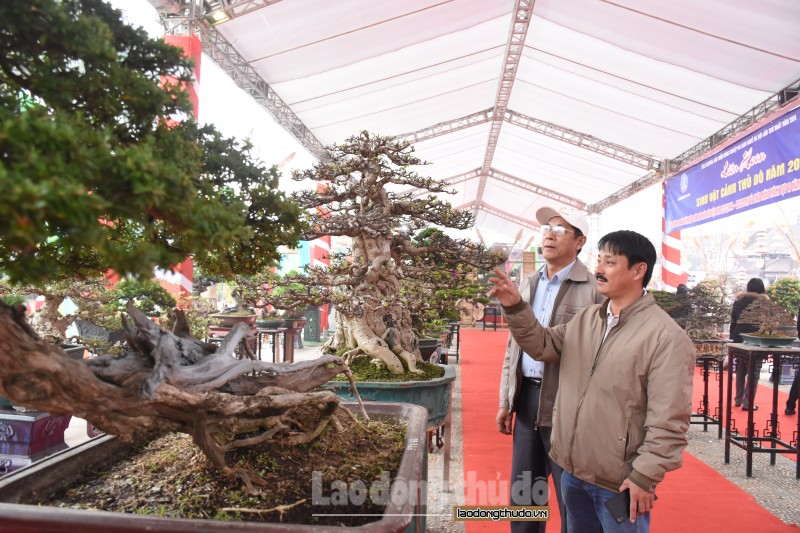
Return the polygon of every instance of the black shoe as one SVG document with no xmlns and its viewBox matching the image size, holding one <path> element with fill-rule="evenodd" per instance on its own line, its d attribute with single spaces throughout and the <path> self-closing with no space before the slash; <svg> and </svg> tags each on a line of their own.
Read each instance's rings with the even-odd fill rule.
<svg viewBox="0 0 800 533">
<path fill-rule="evenodd" d="M 742 406 L 742 410 L 753 410 L 754 411 L 759 409 L 759 407 L 757 406 L 752 406 L 752 409 L 748 406 L 744 405 Z"/>
<path fill-rule="evenodd" d="M 795 415 L 796 413 L 796 411 L 794 407 L 787 407 L 785 410 L 785 415 Z"/>
</svg>

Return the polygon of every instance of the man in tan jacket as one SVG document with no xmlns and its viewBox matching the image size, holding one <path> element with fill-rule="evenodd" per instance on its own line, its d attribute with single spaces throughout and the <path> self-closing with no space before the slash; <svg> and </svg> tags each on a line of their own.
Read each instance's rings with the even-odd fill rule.
<svg viewBox="0 0 800 533">
<path fill-rule="evenodd" d="M 567 515 L 561 499 L 560 482 L 561 467 L 547 457 L 550 450 L 551 415 L 558 385 L 559 364 L 555 362 L 542 363 L 524 352 L 510 335 L 501 375 L 499 410 L 496 417 L 497 429 L 504 434 L 512 434 L 512 413 L 516 413 L 513 423 L 513 444 L 510 499 L 512 505 L 527 506 L 548 505 L 547 476 L 552 473 L 561 519 L 562 533 L 567 532 Z M 577 257 L 586 241 L 589 227 L 586 217 L 578 211 L 568 207 L 557 211 L 549 206 L 537 210 L 536 216 L 541 225 L 541 254 L 547 264 L 524 280 L 520 288 L 523 301 L 530 305 L 539 322 L 549 325 L 565 324 L 583 307 L 599 302 L 604 299 L 597 291 L 595 277 Z M 545 532 L 546 522 L 515 521 L 510 523 L 512 533 Z"/>
<path fill-rule="evenodd" d="M 584 308 L 568 323 L 548 328 L 542 327 L 511 281 L 501 270 L 490 281 L 495 285 L 490 292 L 503 306 L 511 333 L 523 350 L 544 361 L 560 361 L 559 388 L 554 406 L 550 457 L 564 469 L 561 486 L 571 532 L 648 531 L 656 487 L 667 472 L 680 467 L 690 420 L 694 358 L 693 344 L 685 333 L 655 302 L 652 296 L 644 291 L 651 277 L 656 258 L 655 248 L 644 236 L 632 231 L 617 231 L 605 235 L 598 244 L 599 254 L 595 275 L 599 292 L 608 298 L 604 303 Z M 617 524 L 604 505 L 619 492 L 629 490 L 629 523 Z"/>
</svg>

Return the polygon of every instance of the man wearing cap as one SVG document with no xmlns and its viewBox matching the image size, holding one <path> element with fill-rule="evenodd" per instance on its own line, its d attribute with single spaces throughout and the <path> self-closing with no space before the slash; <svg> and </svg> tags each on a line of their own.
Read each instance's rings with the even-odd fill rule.
<svg viewBox="0 0 800 533">
<path fill-rule="evenodd" d="M 509 335 L 501 376 L 499 409 L 496 418 L 498 430 L 505 434 L 512 434 L 512 413 L 517 413 L 513 425 L 513 445 L 511 487 L 511 505 L 539 506 L 546 505 L 548 499 L 546 482 L 548 473 L 552 473 L 561 517 L 562 533 L 567 531 L 567 515 L 561 499 L 560 481 L 561 467 L 549 459 L 552 412 L 559 381 L 559 362 L 541 363 L 522 351 L 514 339 Z M 597 291 L 595 278 L 577 257 L 587 239 L 588 221 L 583 214 L 567 206 L 558 211 L 551 207 L 543 207 L 535 215 L 541 226 L 541 253 L 547 264 L 523 281 L 520 290 L 523 300 L 529 305 L 540 322 L 551 326 L 568 322 L 581 308 L 603 300 Z M 546 522 L 511 521 L 512 532 L 544 531 Z"/>
</svg>

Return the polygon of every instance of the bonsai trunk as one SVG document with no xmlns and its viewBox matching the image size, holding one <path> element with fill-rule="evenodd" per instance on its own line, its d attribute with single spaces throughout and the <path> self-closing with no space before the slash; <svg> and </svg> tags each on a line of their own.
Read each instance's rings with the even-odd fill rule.
<svg viewBox="0 0 800 533">
<path fill-rule="evenodd" d="M 195 442 L 223 473 L 239 477 L 249 489 L 265 484 L 258 475 L 225 465 L 224 453 L 233 448 L 275 441 L 290 445 L 306 442 L 318 435 L 333 417 L 350 415 L 338 407 L 338 399 L 333 392 L 309 392 L 342 372 L 351 375 L 340 357 L 328 356 L 296 364 L 277 364 L 232 357 L 234 350 L 249 328 L 243 324 L 236 325 L 220 347 L 191 338 L 181 312 L 175 333 L 159 328 L 129 303 L 127 308 L 133 324 L 123 318 L 128 349 L 121 357 L 101 356 L 81 362 L 70 359 L 58 347 L 42 340 L 26 322 L 23 307 L 13 309 L 0 302 L 0 394 L 17 403 L 54 414 L 73 413 L 106 432 L 127 440 L 157 432 L 178 431 L 190 434 Z"/>
<path fill-rule="evenodd" d="M 34 330 L 42 337 L 53 342 L 60 343 L 65 341 L 66 337 L 66 330 L 74 320 L 75 316 L 71 315 L 65 317 L 60 315 L 59 308 L 65 299 L 63 296 L 45 295 L 42 307 L 35 312 L 30 319 L 30 323 Z"/>
<path fill-rule="evenodd" d="M 365 310 L 361 317 L 350 317 L 341 312 L 337 313 L 337 328 L 335 334 L 324 346 L 325 351 L 331 353 L 347 353 L 346 360 L 360 353 L 383 361 L 389 370 L 395 373 L 404 373 L 401 358 L 405 361 L 409 371 L 417 373 L 417 356 L 413 351 L 413 334 L 410 326 L 411 320 L 409 313 L 402 305 L 398 304 L 391 308 L 375 310 Z M 388 327 L 386 322 L 397 325 Z"/>
</svg>

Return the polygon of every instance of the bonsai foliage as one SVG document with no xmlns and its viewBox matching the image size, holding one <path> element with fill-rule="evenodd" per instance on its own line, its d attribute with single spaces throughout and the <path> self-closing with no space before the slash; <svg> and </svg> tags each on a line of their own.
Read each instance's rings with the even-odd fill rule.
<svg viewBox="0 0 800 533">
<path fill-rule="evenodd" d="M 445 328 L 448 321 L 456 321 L 461 318 L 455 303 L 462 300 L 489 302 L 483 295 L 489 291 L 477 281 L 477 270 L 465 264 L 454 264 L 445 261 L 437 262 L 433 257 L 422 257 L 415 267 L 410 260 L 405 269 L 416 268 L 416 274 L 401 280 L 401 297 L 411 313 L 413 327 L 417 335 L 430 335 Z M 420 232 L 412 239 L 415 247 L 436 247 L 446 236 L 440 229 L 431 227 Z M 502 262 L 502 257 L 498 256 L 497 260 Z"/>
<path fill-rule="evenodd" d="M 728 299 L 722 283 L 713 279 L 705 279 L 690 290 L 688 296 L 691 307 L 689 313 L 681 312 L 686 315 L 674 319 L 685 329 L 689 337 L 695 339 L 705 339 L 717 337 L 717 332 L 721 331 L 723 325 L 730 315 L 730 308 L 727 303 Z"/>
<path fill-rule="evenodd" d="M 795 315 L 800 307 L 800 280 L 792 278 L 781 278 L 772 283 L 767 289 L 767 294 L 771 300 L 779 304 L 791 315 Z"/>
<path fill-rule="evenodd" d="M 66 340 L 68 327 L 78 318 L 78 314 L 62 315 L 59 309 L 62 303 L 68 298 L 79 308 L 88 309 L 98 303 L 105 289 L 106 282 L 102 277 L 96 276 L 92 278 L 80 279 L 65 279 L 53 280 L 45 283 L 33 284 L 18 283 L 12 284 L 7 281 L 0 281 L 0 293 L 10 294 L 11 293 L 42 296 L 44 300 L 41 307 L 35 311 L 30 319 L 30 325 L 41 337 L 54 344 L 63 344 Z"/>
<path fill-rule="evenodd" d="M 742 312 L 739 319 L 742 323 L 758 325 L 758 329 L 754 335 L 769 336 L 786 336 L 779 332 L 779 326 L 791 327 L 795 325 L 794 319 L 786 310 L 782 305 L 772 300 L 766 296 L 762 296 L 754 299 Z M 794 334 L 789 335 L 794 337 Z"/>
<path fill-rule="evenodd" d="M 331 302 L 337 310 L 337 331 L 322 349 L 326 352 L 352 355 L 361 353 L 383 361 L 391 372 L 415 371 L 418 358 L 412 325 L 409 293 L 403 294 L 408 282 L 416 283 L 429 279 L 430 270 L 438 271 L 446 265 L 486 270 L 492 268 L 502 260 L 483 247 L 466 239 L 453 239 L 440 232 L 428 234 L 427 241 L 415 245 L 411 237 L 429 226 L 464 229 L 473 223 L 471 214 L 454 208 L 432 195 L 421 196 L 412 192 L 414 188 L 433 193 L 446 192 L 443 184 L 412 172 L 409 167 L 422 164 L 408 144 L 364 132 L 328 149 L 331 159 L 308 170 L 294 173 L 293 180 L 313 180 L 319 187 L 294 194 L 294 199 L 307 209 L 310 229 L 302 237 L 308 241 L 324 235 L 345 236 L 353 239 L 350 253 L 331 256 L 331 266 L 308 268 L 304 274 L 284 279 L 283 284 L 287 289 L 283 295 L 264 295 L 269 304 L 282 309 L 291 302 L 301 302 L 305 306 Z"/>
<path fill-rule="evenodd" d="M 666 291 L 656 290 L 647 291 L 653 296 L 655 303 L 677 322 L 683 327 L 684 318 L 691 314 L 692 305 L 688 294 L 679 294 Z"/>
<path fill-rule="evenodd" d="M 178 123 L 166 119 L 189 115 L 190 109 L 178 83 L 161 89 L 162 76 L 190 82 L 191 65 L 180 57 L 180 51 L 123 24 L 119 13 L 98 0 L 33 0 L 24 2 L 0 2 L 0 166 L 0 271 L 16 284 L 94 278 L 110 269 L 144 279 L 152 277 L 154 267 L 169 268 L 191 254 L 208 276 L 256 273 L 277 261 L 279 243 L 292 245 L 300 234 L 300 209 L 277 191 L 277 173 L 252 158 L 249 146 L 223 137 L 211 127 L 198 127 L 191 119 Z M 309 392 L 340 372 L 349 372 L 340 358 L 332 356 L 293 365 L 236 359 L 232 355 L 247 326 L 235 327 L 219 347 L 192 338 L 180 311 L 173 332 L 159 327 L 128 302 L 124 321 L 126 349 L 119 357 L 104 355 L 82 361 L 69 360 L 59 348 L 45 341 L 27 324 L 24 308 L 0 304 L 0 394 L 16 403 L 56 414 L 73 413 L 101 429 L 126 440 L 153 432 L 178 431 L 188 433 L 214 464 L 227 474 L 239 476 L 249 488 L 266 483 L 256 474 L 226 465 L 224 455 L 229 450 L 275 440 L 288 445 L 310 441 L 343 412 L 333 391 Z"/>
<path fill-rule="evenodd" d="M 120 13 L 98 0 L 0 2 L 0 45 L 5 52 L 0 59 L 0 212 L 0 269 L 14 281 L 36 282 L 91 273 L 102 276 L 110 267 L 120 273 L 151 277 L 154 266 L 173 267 L 191 254 L 207 273 L 256 272 L 279 259 L 277 244 L 297 242 L 299 209 L 277 192 L 278 174 L 252 158 L 250 145 L 222 137 L 213 127 L 165 120 L 172 116 L 186 116 L 191 109 L 178 82 L 162 89 L 158 80 L 168 76 L 182 83 L 191 82 L 192 67 L 179 50 L 120 23 Z"/>
</svg>

